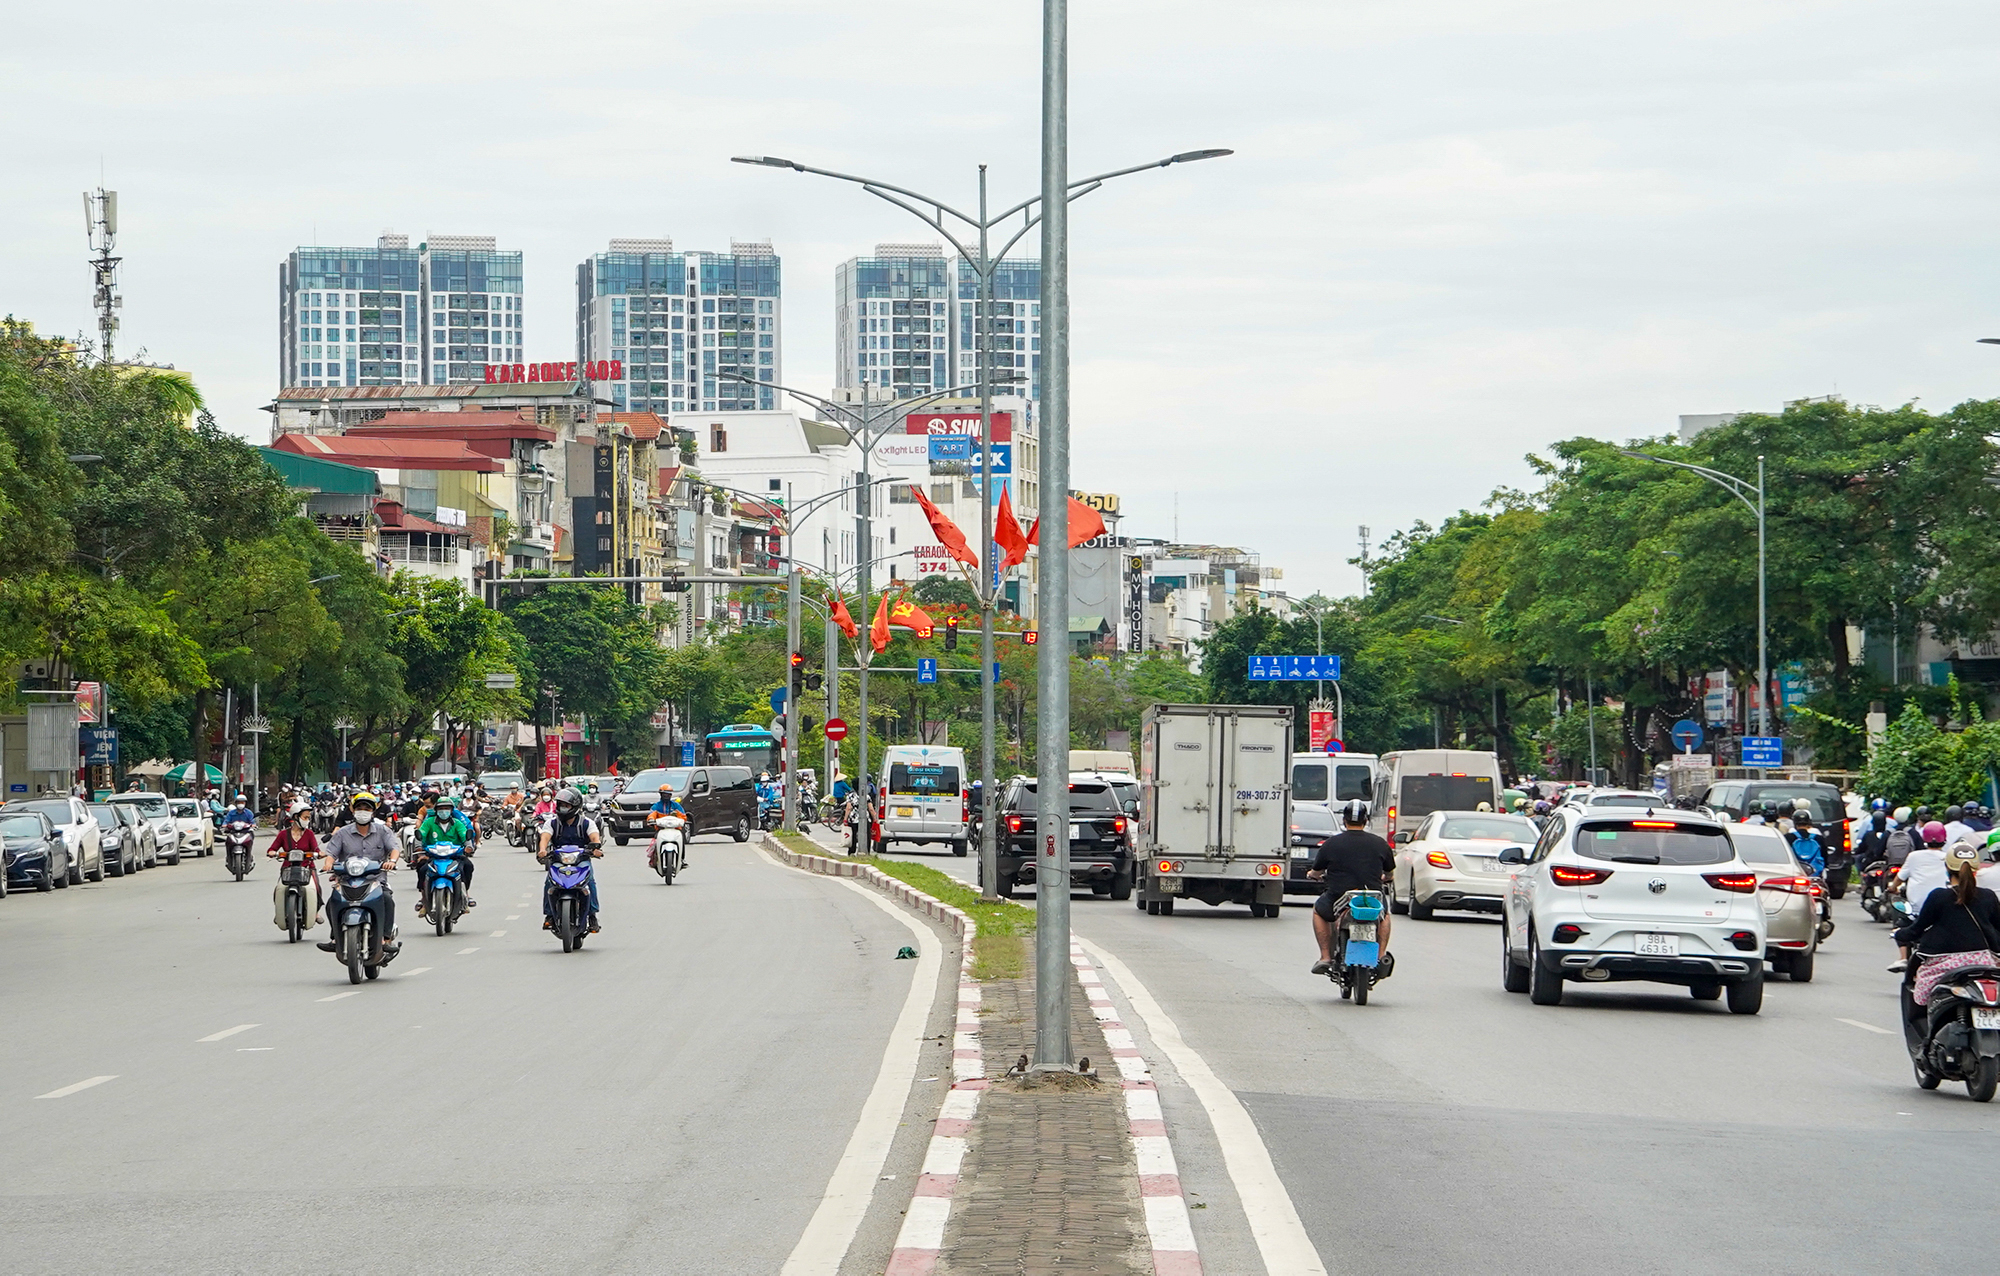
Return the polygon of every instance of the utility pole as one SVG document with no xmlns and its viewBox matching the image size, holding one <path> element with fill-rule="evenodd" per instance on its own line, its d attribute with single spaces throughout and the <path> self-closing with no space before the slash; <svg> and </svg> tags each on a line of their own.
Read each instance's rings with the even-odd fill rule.
<svg viewBox="0 0 2000 1276">
<path fill-rule="evenodd" d="M 804 681 L 802 667 L 796 671 L 791 668 L 791 654 L 800 651 L 801 633 L 801 573 L 795 564 L 788 573 L 787 602 L 787 681 L 783 720 L 785 729 L 783 774 L 781 780 L 784 832 L 797 833 L 797 820 L 798 732 L 800 717 L 798 710 L 799 690 Z"/>
<path fill-rule="evenodd" d="M 114 335 L 120 326 L 115 311 L 122 308 L 122 298 L 116 294 L 116 269 L 123 259 L 112 255 L 117 233 L 117 193 L 100 188 L 95 192 L 85 192 L 83 196 L 86 213 L 87 239 L 97 256 L 91 261 L 95 274 L 94 304 L 98 314 L 100 360 L 106 363 L 113 362 Z"/>
</svg>

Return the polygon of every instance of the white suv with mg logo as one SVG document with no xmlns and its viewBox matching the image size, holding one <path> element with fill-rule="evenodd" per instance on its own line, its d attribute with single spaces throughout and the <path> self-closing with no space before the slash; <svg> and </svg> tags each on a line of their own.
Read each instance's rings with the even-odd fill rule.
<svg viewBox="0 0 2000 1276">
<path fill-rule="evenodd" d="M 1567 981 L 1588 984 L 1642 980 L 1688 987 L 1696 1000 L 1715 1000 L 1726 991 L 1730 1012 L 1755 1015 L 1762 1005 L 1766 927 L 1754 869 L 1740 858 L 1725 828 L 1711 817 L 1662 807 L 1657 810 L 1559 808 L 1530 852 L 1509 847 L 1498 860 L 1513 871 L 1503 899 L 1503 984 L 1509 992 L 1527 992 L 1535 1005 L 1559 1004 Z"/>
</svg>

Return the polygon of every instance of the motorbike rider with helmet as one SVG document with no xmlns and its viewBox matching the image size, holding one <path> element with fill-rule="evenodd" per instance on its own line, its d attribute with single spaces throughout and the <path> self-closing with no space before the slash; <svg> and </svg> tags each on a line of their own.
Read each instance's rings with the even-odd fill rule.
<svg viewBox="0 0 2000 1276">
<path fill-rule="evenodd" d="M 602 857 L 601 833 L 597 825 L 584 813 L 582 796 L 575 788 L 564 786 L 555 796 L 552 816 L 542 832 L 537 861 L 546 865 L 551 854 L 570 847 L 587 849 L 593 859 Z M 589 933 L 597 933 L 599 929 L 599 895 L 594 867 L 589 879 Z M 544 900 L 544 929 L 554 930 L 554 921 L 551 901 L 545 885 Z"/>
<path fill-rule="evenodd" d="M 389 887 L 388 873 L 397 867 L 400 844 L 386 823 L 377 819 L 379 800 L 371 790 L 360 789 L 351 797 L 349 804 L 353 821 L 336 830 L 326 842 L 326 852 L 333 865 L 355 855 L 380 862 L 384 866 L 381 884 L 386 922 L 384 948 L 392 953 L 400 950 L 393 895 Z M 322 951 L 333 952 L 338 945 L 331 939 L 317 945 Z"/>
<path fill-rule="evenodd" d="M 1917 832 L 1921 845 L 1910 853 L 1895 875 L 1903 884 L 1904 896 L 1911 917 L 1918 916 L 1931 893 L 1947 887 L 1948 873 L 1945 850 L 1945 828 L 1941 822 L 1932 820 L 1922 824 Z M 1903 971 L 1907 966 L 1910 953 L 1908 945 L 1899 943 L 1899 959 L 1887 968 L 1893 972 Z"/>
<path fill-rule="evenodd" d="M 326 866 L 324 851 L 309 825 L 312 809 L 305 800 L 295 800 L 290 807 L 286 823 L 267 849 L 267 856 L 291 863 L 302 863 L 311 870 L 314 902 L 311 920 L 305 923 L 304 929 L 313 929 L 318 926 L 324 899 L 319 870 Z M 274 925 L 285 928 L 284 903 L 287 887 L 280 872 L 278 882 L 274 888 Z"/>
<path fill-rule="evenodd" d="M 1342 806 L 1343 831 L 1322 841 L 1307 873 L 1309 879 L 1323 882 L 1323 890 L 1313 909 L 1313 928 L 1321 959 L 1311 968 L 1314 974 L 1325 975 L 1333 968 L 1333 926 L 1341 899 L 1349 890 L 1379 890 L 1394 872 L 1395 852 L 1387 841 L 1365 829 L 1370 810 L 1366 801 L 1354 798 Z M 1390 920 L 1386 911 L 1376 926 L 1384 978 L 1394 967 L 1389 954 Z"/>
<path fill-rule="evenodd" d="M 448 843 L 462 848 L 464 902 L 467 912 L 476 907 L 476 902 L 470 894 L 474 872 L 473 858 L 478 841 L 472 822 L 456 811 L 453 797 L 446 792 L 437 796 L 416 831 L 413 867 L 419 872 L 419 882 L 424 881 L 423 870 L 430 857 L 425 848 L 437 843 Z M 419 915 L 426 913 L 427 903 L 421 890 L 414 908 Z"/>
</svg>

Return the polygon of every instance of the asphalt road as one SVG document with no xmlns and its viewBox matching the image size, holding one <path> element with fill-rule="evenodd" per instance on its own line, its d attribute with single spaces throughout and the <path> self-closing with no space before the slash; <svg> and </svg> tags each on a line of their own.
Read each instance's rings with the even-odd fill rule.
<svg viewBox="0 0 2000 1276">
<path fill-rule="evenodd" d="M 1916 1089 L 1897 1026 L 1893 945 L 1848 897 L 1810 985 L 1771 977 L 1759 1016 L 1737 1017 L 1680 989 L 1640 984 L 1567 989 L 1564 1005 L 1540 1008 L 1500 988 L 1498 921 L 1471 913 L 1395 919 L 1396 972 L 1363 1009 L 1341 1001 L 1333 984 L 1308 972 L 1316 954 L 1303 895 L 1275 920 L 1251 919 L 1243 907 L 1186 905 L 1167 919 L 1081 892 L 1071 898 L 1074 931 L 1125 963 L 1250 1114 L 1328 1272 L 1548 1272 L 1581 1261 L 1595 1270 L 1626 1272 L 1904 1272 L 1984 1265 L 2000 1215 L 1988 1180 L 2000 1145 L 2000 1103 L 1973 1105 L 1957 1083 L 1928 1094 Z M 1264 1271 L 1205 1111 L 1140 1028 L 1160 1085 L 1207 1271 Z M 976 862 L 904 847 L 900 853 L 976 882 Z"/>
<path fill-rule="evenodd" d="M 213 857 L 69 891 L 0 900 L 0 1101 L 0 1268 L 8 1272 L 310 1272 L 416 1267 L 485 1272 L 775 1273 L 801 1237 L 854 1130 L 918 963 L 894 960 L 911 931 L 857 890 L 782 867 L 750 846 L 703 839 L 677 885 L 661 886 L 636 845 L 602 859 L 603 932 L 570 956 L 539 926 L 540 871 L 526 853 L 492 844 L 478 856 L 475 911 L 447 938 L 413 924 L 411 873 L 394 875 L 405 949 L 379 980 L 353 989 L 331 955 L 285 941 L 271 920 L 271 862 L 238 885 Z M 919 1161 L 945 1051 L 927 1052 L 891 1160 L 845 1271 L 880 1271 Z M 940 999 L 932 1033 L 948 1032 L 949 999 Z"/>
</svg>

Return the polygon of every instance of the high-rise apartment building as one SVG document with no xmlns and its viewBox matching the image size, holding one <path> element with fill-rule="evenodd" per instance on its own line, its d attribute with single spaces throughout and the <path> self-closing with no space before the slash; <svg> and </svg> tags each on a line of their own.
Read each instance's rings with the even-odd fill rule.
<svg viewBox="0 0 2000 1276">
<path fill-rule="evenodd" d="M 675 250 L 672 239 L 612 239 L 606 252 L 592 254 L 577 270 L 577 353 L 581 362 L 609 360 L 618 362 L 624 379 L 600 384 L 622 410 L 662 413 L 770 410 L 780 407 L 774 385 L 782 381 L 782 310 L 780 261 L 768 241 L 732 241 L 729 254 Z"/>
<path fill-rule="evenodd" d="M 522 253 L 497 251 L 493 237 L 432 235 L 412 250 L 405 235 L 384 233 L 373 248 L 301 247 L 280 265 L 281 385 L 292 386 L 438 384 L 483 381 L 485 364 L 522 360 Z"/>
<path fill-rule="evenodd" d="M 843 390 L 860 386 L 885 387 L 897 397 L 975 383 L 978 373 L 976 340 L 982 321 L 977 317 L 978 277 L 962 260 L 948 260 L 939 244 L 877 244 L 873 257 L 852 259 L 836 268 L 836 386 Z M 1027 379 L 1027 398 L 1039 399 L 1040 262 L 1028 259 L 1008 259 L 996 266 L 991 327 L 994 372 L 1012 371 Z"/>
</svg>

